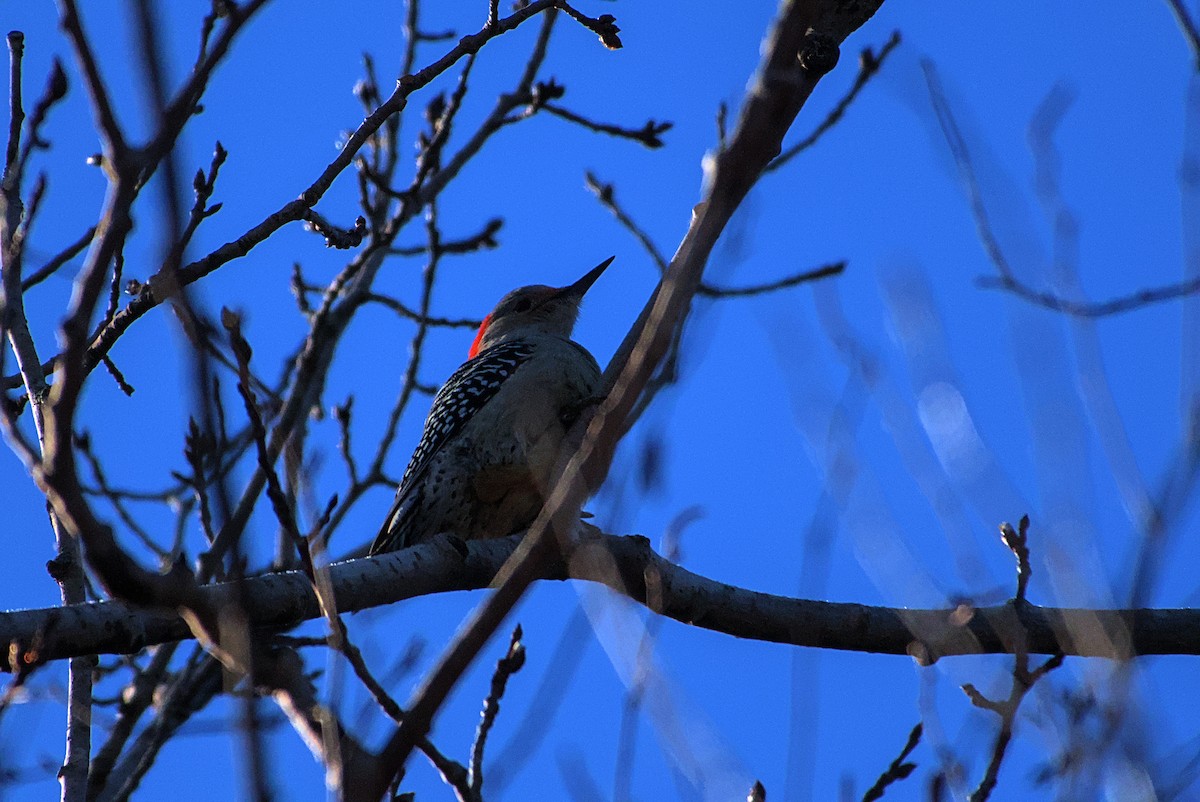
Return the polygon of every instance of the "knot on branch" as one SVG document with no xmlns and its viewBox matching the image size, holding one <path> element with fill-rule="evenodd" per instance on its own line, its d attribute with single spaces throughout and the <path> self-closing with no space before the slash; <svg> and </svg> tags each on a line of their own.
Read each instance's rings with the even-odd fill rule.
<svg viewBox="0 0 1200 802">
<path fill-rule="evenodd" d="M 60 584 L 66 580 L 72 570 L 75 566 L 75 561 L 72 555 L 64 552 L 59 554 L 46 562 L 45 567 L 48 574 L 51 578 Z"/>
<path fill-rule="evenodd" d="M 801 67 L 807 71 L 819 77 L 831 71 L 837 65 L 840 55 L 838 41 L 829 35 L 810 32 L 806 35 L 798 54 L 798 60 Z"/>
</svg>

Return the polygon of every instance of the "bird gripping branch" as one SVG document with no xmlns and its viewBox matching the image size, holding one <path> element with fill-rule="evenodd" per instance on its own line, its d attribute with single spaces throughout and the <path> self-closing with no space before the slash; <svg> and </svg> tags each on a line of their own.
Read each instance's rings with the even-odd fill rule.
<svg viewBox="0 0 1200 802">
<path fill-rule="evenodd" d="M 452 374 L 436 395 L 421 438 L 405 471 L 392 506 L 369 552 L 373 555 L 414 545 L 445 532 L 464 539 L 502 537 L 527 529 L 541 509 L 564 438 L 581 413 L 594 401 L 602 375 L 594 357 L 571 338 L 583 297 L 615 257 L 610 257 L 572 284 L 559 288 L 537 285 L 521 287 L 505 295 L 484 320 L 470 348 L 467 361 Z"/>
</svg>

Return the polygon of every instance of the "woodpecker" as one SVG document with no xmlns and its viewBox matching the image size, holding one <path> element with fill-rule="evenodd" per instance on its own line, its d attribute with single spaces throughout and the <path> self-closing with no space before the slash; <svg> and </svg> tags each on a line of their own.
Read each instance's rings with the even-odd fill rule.
<svg viewBox="0 0 1200 802">
<path fill-rule="evenodd" d="M 483 321 L 470 348 L 467 361 L 456 370 L 436 394 L 420 440 L 403 475 L 391 508 L 368 553 L 373 555 L 414 545 L 445 532 L 466 539 L 501 537 L 529 528 L 541 509 L 564 436 L 595 397 L 602 376 L 594 356 L 570 338 L 585 294 L 615 257 L 610 257 L 571 285 L 558 288 L 536 285 L 519 288 L 505 295 Z"/>
</svg>

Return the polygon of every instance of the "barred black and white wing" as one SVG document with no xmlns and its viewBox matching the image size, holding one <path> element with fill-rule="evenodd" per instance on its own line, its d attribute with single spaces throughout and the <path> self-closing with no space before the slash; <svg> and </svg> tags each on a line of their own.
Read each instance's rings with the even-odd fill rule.
<svg viewBox="0 0 1200 802">
<path fill-rule="evenodd" d="M 460 366 L 439 390 L 426 420 L 422 437 L 403 475 L 392 507 L 381 530 L 369 550 L 372 555 L 402 548 L 408 545 L 405 521 L 413 505 L 419 503 L 419 489 L 428 466 L 434 457 L 501 388 L 505 381 L 533 355 L 534 344 L 518 340 L 501 343 L 492 347 Z"/>
</svg>

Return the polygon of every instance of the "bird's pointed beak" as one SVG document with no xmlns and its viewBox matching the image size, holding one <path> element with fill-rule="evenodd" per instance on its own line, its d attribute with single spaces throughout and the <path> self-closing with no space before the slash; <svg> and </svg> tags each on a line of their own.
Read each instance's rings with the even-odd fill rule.
<svg viewBox="0 0 1200 802">
<path fill-rule="evenodd" d="M 563 296 L 582 298 L 585 294 L 605 270 L 614 260 L 616 256 L 612 256 L 602 262 L 579 279 L 572 284 L 561 288 L 557 294 Z"/>
</svg>

